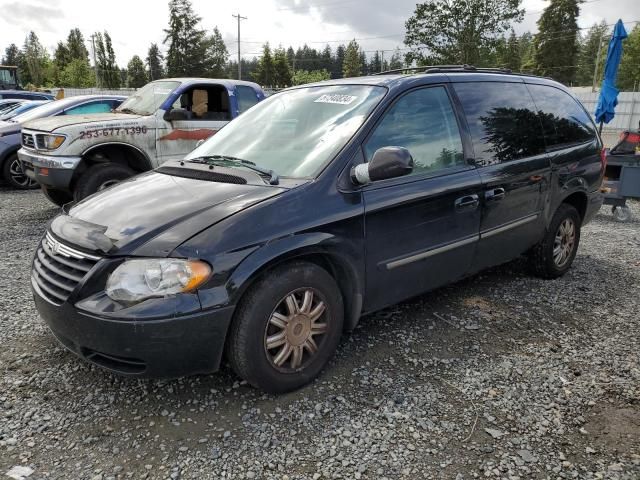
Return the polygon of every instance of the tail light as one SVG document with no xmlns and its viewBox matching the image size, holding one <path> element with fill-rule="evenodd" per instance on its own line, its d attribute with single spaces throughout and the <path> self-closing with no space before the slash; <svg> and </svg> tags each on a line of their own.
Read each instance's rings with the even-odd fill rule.
<svg viewBox="0 0 640 480">
<path fill-rule="evenodd" d="M 607 149 L 603 147 L 601 150 L 600 154 L 601 162 L 602 173 L 604 173 L 606 169 L 607 161 Z"/>
</svg>

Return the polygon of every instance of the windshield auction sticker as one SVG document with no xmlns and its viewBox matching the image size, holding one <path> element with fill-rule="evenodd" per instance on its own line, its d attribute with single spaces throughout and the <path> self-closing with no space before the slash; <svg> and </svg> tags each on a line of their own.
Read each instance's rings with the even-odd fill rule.
<svg viewBox="0 0 640 480">
<path fill-rule="evenodd" d="M 313 102 L 316 103 L 324 103 L 335 104 L 348 105 L 358 98 L 356 96 L 335 94 L 325 94 L 320 97 Z"/>
</svg>

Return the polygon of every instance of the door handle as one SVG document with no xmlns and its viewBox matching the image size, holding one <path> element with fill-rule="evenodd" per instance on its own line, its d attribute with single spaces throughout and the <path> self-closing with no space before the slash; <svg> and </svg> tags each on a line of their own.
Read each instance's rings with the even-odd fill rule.
<svg viewBox="0 0 640 480">
<path fill-rule="evenodd" d="M 464 196 L 455 200 L 454 204 L 456 209 L 460 210 L 469 209 L 475 209 L 479 204 L 479 197 L 475 193 L 471 195 Z"/>
<path fill-rule="evenodd" d="M 485 199 L 488 201 L 497 201 L 502 200 L 505 196 L 505 189 L 500 187 L 495 189 L 491 190 L 485 192 Z"/>
</svg>

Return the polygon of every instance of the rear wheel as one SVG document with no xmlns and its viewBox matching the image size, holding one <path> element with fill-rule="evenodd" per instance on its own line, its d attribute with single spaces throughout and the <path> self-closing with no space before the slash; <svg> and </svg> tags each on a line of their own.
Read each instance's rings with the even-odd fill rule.
<svg viewBox="0 0 640 480">
<path fill-rule="evenodd" d="M 77 202 L 97 192 L 110 187 L 136 174 L 133 170 L 126 166 L 114 163 L 103 163 L 94 165 L 81 175 L 74 189 L 74 197 Z"/>
<path fill-rule="evenodd" d="M 326 270 L 312 263 L 297 262 L 279 267 L 257 282 L 243 297 L 231 328 L 227 344 L 227 355 L 234 371 L 251 384 L 268 392 L 279 393 L 290 391 L 305 385 L 316 377 L 335 352 L 341 335 L 343 322 L 343 302 L 341 293 L 336 283 Z"/>
<path fill-rule="evenodd" d="M 73 197 L 70 193 L 52 188 L 44 186 L 41 187 L 43 193 L 47 199 L 56 205 L 61 206 L 72 201 L 73 201 Z"/>
<path fill-rule="evenodd" d="M 14 188 L 18 189 L 27 190 L 38 188 L 38 183 L 29 177 L 23 172 L 22 167 L 19 161 L 16 152 L 5 159 L 2 170 L 3 178 L 5 182 Z"/>
<path fill-rule="evenodd" d="M 543 240 L 533 248 L 530 254 L 530 262 L 533 272 L 540 277 L 549 279 L 561 276 L 570 268 L 577 252 L 580 238 L 581 217 L 575 208 L 569 204 L 563 203 L 556 211 Z"/>
</svg>

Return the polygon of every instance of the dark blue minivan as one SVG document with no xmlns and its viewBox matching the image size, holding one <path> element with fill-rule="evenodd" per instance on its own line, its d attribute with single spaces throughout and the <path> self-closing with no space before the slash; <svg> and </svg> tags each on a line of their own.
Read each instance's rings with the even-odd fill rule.
<svg viewBox="0 0 640 480">
<path fill-rule="evenodd" d="M 568 271 L 578 248 L 581 227 L 599 210 L 605 159 L 597 130 L 584 108 L 566 88 L 550 79 L 464 67 L 429 68 L 412 74 L 393 74 L 336 80 L 293 88 L 273 95 L 240 116 L 182 160 L 170 162 L 69 206 L 50 224 L 35 254 L 31 278 L 37 308 L 59 341 L 85 360 L 122 374 L 138 376 L 175 376 L 216 371 L 224 354 L 235 371 L 251 384 L 273 393 L 296 389 L 316 377 L 335 351 L 343 331 L 353 329 L 361 316 L 525 254 L 535 274 L 552 279 Z"/>
</svg>

